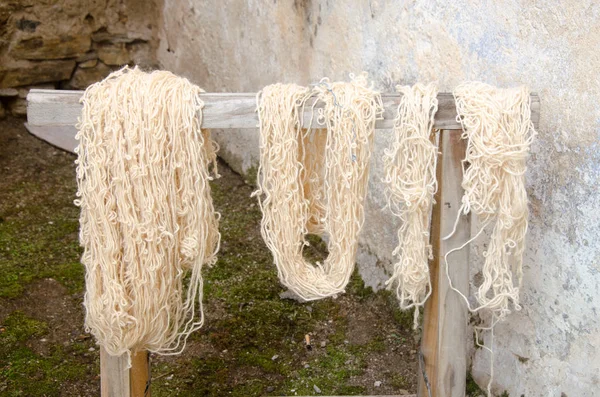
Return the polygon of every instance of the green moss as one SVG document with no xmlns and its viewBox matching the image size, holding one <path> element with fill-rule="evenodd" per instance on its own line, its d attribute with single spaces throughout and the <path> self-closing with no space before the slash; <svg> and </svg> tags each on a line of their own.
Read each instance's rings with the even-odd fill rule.
<svg viewBox="0 0 600 397">
<path fill-rule="evenodd" d="M 355 295 L 359 297 L 361 301 L 366 299 L 374 295 L 374 291 L 373 291 L 372 287 L 366 287 L 362 279 L 357 270 L 355 270 L 346 289 L 348 293 Z"/>
<path fill-rule="evenodd" d="M 381 291 L 381 293 L 386 295 L 387 302 L 392 309 L 393 313 L 392 314 L 397 324 L 402 328 L 406 330 L 413 330 L 414 324 L 414 308 L 407 310 L 401 310 L 398 305 L 398 301 L 395 295 L 390 292 L 391 291 Z M 420 313 L 420 322 L 422 318 L 422 310 Z"/>
<path fill-rule="evenodd" d="M 62 283 L 67 288 L 69 293 L 75 293 L 82 292 L 84 288 L 85 268 L 80 262 L 68 262 L 66 263 L 62 263 L 57 265 L 43 277 L 51 277 Z"/>
<path fill-rule="evenodd" d="M 74 365 L 71 363 L 66 363 L 64 352 L 57 350 L 52 355 L 45 357 L 36 354 L 31 350 L 24 347 L 13 350 L 0 370 L 0 377 L 8 392 L 7 396 L 38 396 L 59 395 L 63 382 L 74 381 L 80 378 L 86 374 L 86 367 L 82 365 Z"/>
<path fill-rule="evenodd" d="M 0 352 L 6 354 L 18 343 L 23 342 L 34 336 L 40 336 L 45 334 L 48 330 L 47 324 L 43 322 L 35 320 L 26 316 L 22 311 L 13 311 L 4 321 L 3 327 L 4 331 L 0 335 Z"/>
<path fill-rule="evenodd" d="M 287 391 L 295 390 L 298 395 L 311 395 L 315 392 L 314 388 L 315 384 L 321 391 L 322 395 L 344 395 L 362 393 L 366 392 L 363 387 L 346 385 L 350 377 L 359 375 L 364 372 L 363 354 L 361 354 L 357 351 L 352 352 L 344 346 L 337 346 L 328 346 L 325 355 L 320 356 L 316 359 L 309 362 L 309 366 L 293 373 L 282 392 Z"/>
<path fill-rule="evenodd" d="M 6 390 L 8 396 L 36 396 L 59 395 L 63 382 L 78 380 L 89 370 L 85 365 L 74 363 L 72 357 L 62 347 L 54 346 L 49 355 L 37 355 L 27 344 L 33 338 L 38 338 L 48 333 L 48 324 L 28 317 L 20 311 L 14 311 L 4 321 L 4 330 L 0 335 L 0 392 Z"/>
<path fill-rule="evenodd" d="M 401 389 L 406 389 L 408 388 L 410 384 L 406 377 L 400 374 L 396 373 L 391 376 L 391 380 L 390 383 L 394 388 Z"/>
<path fill-rule="evenodd" d="M 70 191 L 59 191 L 53 196 L 40 196 L 38 184 L 24 183 L 15 190 L 6 192 L 0 210 L 4 215 L 4 221 L 0 223 L 0 291 L 0 297 L 9 298 L 18 297 L 29 283 L 37 279 L 51 277 L 63 283 L 72 292 L 81 291 L 83 284 L 83 269 L 79 262 L 80 250 L 77 242 L 78 220 L 78 209 L 73 205 Z M 30 200 L 23 200 L 24 197 L 51 201 L 50 205 Z"/>
<path fill-rule="evenodd" d="M 486 394 L 477 384 L 474 380 L 472 376 L 471 372 L 467 372 L 466 383 L 466 396 L 469 397 L 477 397 L 481 395 L 485 395 Z"/>
<path fill-rule="evenodd" d="M 269 373 L 285 375 L 288 373 L 289 369 L 286 363 L 278 359 L 279 358 L 276 354 L 276 350 L 271 348 L 261 349 L 257 347 L 238 353 L 236 362 L 242 367 L 246 366 L 259 368 L 263 371 Z M 272 358 L 277 356 L 277 359 Z"/>
<path fill-rule="evenodd" d="M 372 352 L 381 353 L 385 351 L 386 351 L 386 347 L 385 340 L 382 335 L 378 335 L 372 339 L 367 345 L 367 350 Z"/>
<path fill-rule="evenodd" d="M 245 179 L 246 183 L 251 184 L 249 185 L 255 186 L 257 185 L 258 169 L 256 166 L 252 166 L 246 170 L 245 175 Z"/>
<path fill-rule="evenodd" d="M 234 397 L 239 397 L 258 396 L 262 394 L 265 389 L 264 383 L 259 379 L 250 379 L 239 385 L 232 391 L 231 395 Z"/>
</svg>

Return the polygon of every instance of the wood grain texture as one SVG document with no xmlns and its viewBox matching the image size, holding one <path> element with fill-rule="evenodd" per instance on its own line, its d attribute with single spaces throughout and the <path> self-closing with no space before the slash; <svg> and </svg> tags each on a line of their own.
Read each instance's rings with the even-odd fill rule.
<svg viewBox="0 0 600 397">
<path fill-rule="evenodd" d="M 256 93 L 203 93 L 201 97 L 205 104 L 203 111 L 203 128 L 222 129 L 234 128 L 236 129 L 255 128 L 259 125 L 256 110 Z M 27 96 L 28 104 L 28 123 L 33 126 L 76 125 L 82 106 L 79 102 L 83 91 L 67 91 L 32 89 Z M 439 93 L 438 98 L 439 104 L 435 119 L 435 129 L 461 129 L 460 124 L 456 120 L 456 112 L 454 99 L 451 93 Z M 376 129 L 392 129 L 394 120 L 402 94 L 381 94 L 385 110 L 382 120 L 377 120 Z M 315 99 L 311 98 L 306 105 L 304 115 L 305 126 L 312 120 L 314 127 L 322 126 L 317 124 L 316 117 L 312 110 Z M 539 120 L 539 96 L 532 94 L 532 118 L 536 127 Z M 318 109 L 324 105 L 320 102 L 315 105 L 313 109 Z"/>
<path fill-rule="evenodd" d="M 131 397 L 151 397 L 150 386 L 150 367 L 149 356 L 146 351 L 143 351 L 132 354 L 132 366 L 130 370 L 130 392 Z"/>
<path fill-rule="evenodd" d="M 126 355 L 116 356 L 112 356 L 106 352 L 101 346 L 100 355 L 101 383 L 101 397 L 131 397 L 130 390 L 130 371 L 127 367 L 127 359 Z"/>
<path fill-rule="evenodd" d="M 444 256 L 449 250 L 466 242 L 470 237 L 470 217 L 462 215 L 455 234 L 445 242 L 441 239 L 451 233 L 460 206 L 463 193 L 461 186 L 462 176 L 461 160 L 465 157 L 465 141 L 460 138 L 461 130 L 455 131 L 441 131 L 439 140 L 441 156 L 437 168 L 438 191 L 435 198 L 436 202 L 433 210 L 431 239 L 434 259 L 430 262 L 430 274 L 432 285 L 432 293 L 425 305 L 421 351 L 424 357 L 425 369 L 431 390 L 431 397 L 464 397 L 466 378 L 467 309 L 459 295 L 450 289 L 444 265 Z M 450 275 L 454 286 L 464 293 L 468 291 L 469 267 L 468 269 L 469 252 L 467 248 L 453 254 L 451 261 Z M 419 373 L 418 397 L 428 397 L 429 395 L 424 377 Z"/>
<path fill-rule="evenodd" d="M 35 126 L 25 122 L 26 129 L 33 135 L 59 148 L 67 151 L 73 153 L 79 142 L 75 138 L 77 131 L 76 127 L 73 125 L 62 125 L 40 126 Z"/>
<path fill-rule="evenodd" d="M 131 368 L 127 368 L 127 355 L 112 356 L 107 353 L 104 348 L 101 348 L 100 353 L 101 383 L 101 397 L 151 397 L 149 382 L 150 374 L 150 369 L 147 352 L 138 352 L 132 355 L 131 360 Z"/>
</svg>

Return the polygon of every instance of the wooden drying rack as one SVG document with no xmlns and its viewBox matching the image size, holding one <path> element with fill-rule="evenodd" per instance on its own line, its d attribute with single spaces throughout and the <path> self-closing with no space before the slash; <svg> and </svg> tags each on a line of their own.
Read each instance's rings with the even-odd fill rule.
<svg viewBox="0 0 600 397">
<path fill-rule="evenodd" d="M 445 241 L 441 239 L 452 231 L 463 193 L 461 186 L 462 176 L 462 161 L 465 156 L 465 141 L 461 139 L 461 126 L 457 119 L 454 99 L 451 93 L 439 93 L 434 128 L 439 129 L 438 144 L 441 153 L 437 169 L 438 189 L 433 210 L 431 230 L 431 240 L 434 258 L 430 264 L 432 293 L 425 305 L 421 351 L 423 364 L 419 376 L 418 397 L 464 397 L 467 368 L 467 309 L 457 294 L 450 289 L 441 260 L 449 250 L 462 244 L 470 238 L 470 216 L 461 217 L 453 236 Z M 72 152 L 78 143 L 75 139 L 76 124 L 82 108 L 79 102 L 83 92 L 32 89 L 27 96 L 28 106 L 26 127 L 32 134 L 60 148 Z M 101 397 L 138 397 L 150 395 L 150 364 L 147 352 L 136 353 L 132 358 L 132 367 L 127 371 L 125 357 L 112 357 L 101 348 Z M 209 129 L 254 129 L 259 125 L 256 110 L 256 93 L 204 93 L 200 95 L 204 102 L 202 127 Z M 469 287 L 469 250 L 462 250 L 455 253 L 450 274 L 454 286 L 466 293 Z M 391 129 L 402 94 L 382 94 L 384 109 L 383 119 L 376 122 L 376 129 Z M 531 94 L 532 121 L 537 128 L 540 115 L 540 102 L 538 94 Z M 307 104 L 303 118 L 306 125 L 312 121 L 314 127 L 318 126 L 310 111 L 315 99 L 310 99 Z M 316 108 L 323 105 L 316 103 Z"/>
</svg>

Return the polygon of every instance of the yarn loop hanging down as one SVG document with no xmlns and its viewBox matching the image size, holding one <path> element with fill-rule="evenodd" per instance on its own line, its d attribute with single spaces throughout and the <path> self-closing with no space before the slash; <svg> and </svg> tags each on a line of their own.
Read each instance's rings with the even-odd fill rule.
<svg viewBox="0 0 600 397">
<path fill-rule="evenodd" d="M 451 288 L 460 295 L 472 313 L 481 311 L 491 315 L 488 325 L 475 326 L 475 343 L 490 353 L 490 376 L 487 387 L 487 394 L 491 397 L 494 374 L 494 327 L 510 313 L 512 308 L 520 311 L 519 294 L 523 273 L 522 269 L 525 240 L 528 224 L 528 199 L 525 187 L 526 160 L 536 133 L 531 120 L 531 104 L 530 93 L 527 87 L 500 89 L 480 82 L 468 82 L 456 87 L 454 94 L 458 117 L 463 127 L 462 138 L 467 140 L 466 155 L 462 165 L 468 165 L 464 171 L 462 185 L 464 192 L 458 216 L 474 212 L 482 225 L 478 233 L 464 244 L 447 252 L 444 259 L 447 277 Z M 483 280 L 475 292 L 476 307 L 472 306 L 467 296 L 452 285 L 448 260 L 453 252 L 463 249 L 482 234 L 490 224 L 494 226 L 486 249 L 483 253 L 484 261 L 481 271 Z M 490 331 L 489 348 L 479 341 L 480 331 Z"/>
<path fill-rule="evenodd" d="M 398 258 L 392 275 L 386 284 L 390 289 L 394 288 L 400 305 L 403 310 L 415 307 L 414 318 L 414 328 L 418 326 L 419 307 L 423 305 L 431 293 L 431 284 L 429 270 L 429 260 L 434 258 L 429 240 L 429 231 L 434 195 L 437 189 L 436 172 L 438 149 L 431 139 L 435 115 L 438 107 L 437 86 L 434 82 L 427 85 L 419 84 L 412 86 L 398 86 L 397 89 L 402 95 L 394 125 L 394 135 L 392 146 L 386 150 L 383 158 L 386 188 L 385 192 L 389 209 L 402 221 L 398 233 L 398 244 L 392 254 Z"/>
<path fill-rule="evenodd" d="M 111 74 L 104 80 L 89 87 L 82 98 L 83 108 L 77 136 L 79 141 L 77 165 L 78 199 L 75 203 L 81 207 L 80 226 L 80 242 L 84 249 L 81 262 L 86 266 L 85 326 L 110 355 L 118 355 L 143 350 L 164 354 L 177 354 L 183 350 L 188 335 L 202 326 L 204 318 L 202 307 L 202 266 L 215 264 L 219 243 L 218 218 L 211 199 L 209 165 L 216 165 L 216 146 L 207 132 L 201 131 L 203 104 L 199 95 L 202 90 L 185 79 L 160 71 L 145 73 L 137 69 L 125 68 Z"/>
<path fill-rule="evenodd" d="M 511 302 L 514 309 L 519 310 L 519 290 L 522 280 L 522 269 L 524 246 L 528 223 L 528 199 L 525 187 L 526 160 L 536 133 L 531 120 L 530 93 L 527 87 L 500 89 L 480 82 L 470 82 L 459 85 L 454 92 L 458 117 L 463 127 L 463 139 L 467 139 L 466 156 L 462 164 L 469 164 L 464 172 L 462 185 L 464 192 L 461 211 L 465 214 L 474 211 L 483 227 L 472 240 L 478 237 L 488 225 L 494 224 L 487 250 L 483 253 L 484 263 L 482 268 L 483 282 L 478 286 L 475 296 L 479 306 L 470 310 L 476 311 L 486 308 L 491 312 L 496 320 L 502 320 L 510 311 Z"/>
<path fill-rule="evenodd" d="M 364 219 L 363 203 L 365 198 L 375 122 L 384 112 L 380 95 L 367 86 L 366 75 L 362 74 L 348 83 L 331 83 L 325 79 L 311 90 L 300 86 L 277 84 L 265 87 L 257 96 L 260 125 L 260 162 L 257 194 L 263 215 L 261 230 L 264 241 L 272 252 L 281 282 L 302 299 L 308 301 L 336 295 L 343 292 L 354 269 L 358 238 Z M 303 256 L 303 247 L 308 244 L 305 236 L 309 233 L 326 234 L 329 254 L 323 263 L 310 264 Z M 325 124 L 326 131 L 312 130 L 303 131 L 302 114 L 306 100 L 314 93 L 325 106 L 319 110 L 318 121 Z"/>
</svg>

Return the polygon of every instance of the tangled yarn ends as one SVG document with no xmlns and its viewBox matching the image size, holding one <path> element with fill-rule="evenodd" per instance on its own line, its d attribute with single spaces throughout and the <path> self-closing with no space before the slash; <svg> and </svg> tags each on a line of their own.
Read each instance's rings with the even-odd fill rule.
<svg viewBox="0 0 600 397">
<path fill-rule="evenodd" d="M 109 75 L 106 79 L 89 87 L 82 98 L 83 110 L 78 127 L 77 170 L 78 190 L 76 204 L 81 207 L 80 224 L 80 242 L 83 247 L 82 262 L 86 267 L 85 326 L 110 355 L 130 354 L 135 351 L 146 350 L 161 354 L 178 354 L 183 350 L 188 336 L 203 325 L 204 317 L 202 306 L 202 266 L 214 264 L 219 246 L 218 215 L 214 210 L 210 192 L 210 165 L 216 166 L 217 145 L 210 139 L 209 133 L 201 130 L 203 104 L 199 95 L 203 90 L 184 79 L 163 71 L 148 73 L 126 67 Z"/>
</svg>

